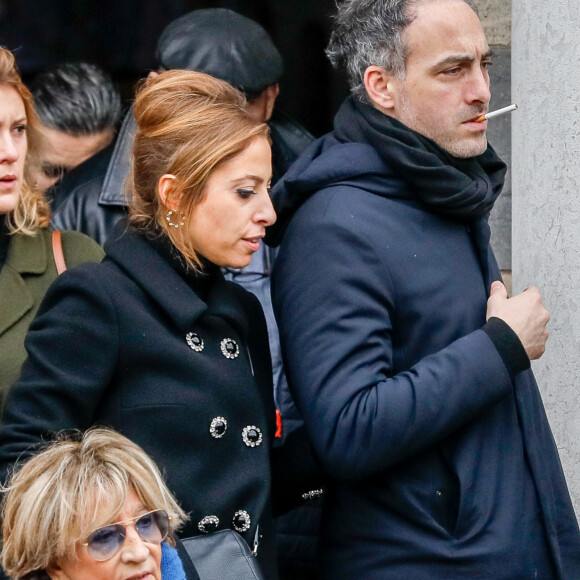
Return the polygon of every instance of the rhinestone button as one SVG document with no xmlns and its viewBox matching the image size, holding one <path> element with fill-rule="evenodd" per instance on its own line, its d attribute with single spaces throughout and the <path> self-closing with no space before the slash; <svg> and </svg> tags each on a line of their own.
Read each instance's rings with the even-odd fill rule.
<svg viewBox="0 0 580 580">
<path fill-rule="evenodd" d="M 222 437 L 225 433 L 227 429 L 227 420 L 223 417 L 216 417 L 211 421 L 210 428 L 210 433 L 214 438 L 218 439 Z"/>
<path fill-rule="evenodd" d="M 219 518 L 214 515 L 210 515 L 203 517 L 198 524 L 198 529 L 203 533 L 210 533 L 217 530 L 219 523 Z"/>
<path fill-rule="evenodd" d="M 229 359 L 234 359 L 238 357 L 240 352 L 239 346 L 236 341 L 230 338 L 224 338 L 220 344 L 220 348 L 223 356 Z"/>
<path fill-rule="evenodd" d="M 316 489 L 302 494 L 302 498 L 305 500 L 314 500 L 318 499 L 323 496 L 324 492 L 324 490 L 320 489 Z"/>
<path fill-rule="evenodd" d="M 263 437 L 260 429 L 254 425 L 244 427 L 242 434 L 242 438 L 245 444 L 249 447 L 254 447 L 258 446 L 262 443 Z"/>
<path fill-rule="evenodd" d="M 198 334 L 190 332 L 186 336 L 186 341 L 192 350 L 199 352 L 203 351 L 204 347 L 204 341 L 200 338 Z"/>
<path fill-rule="evenodd" d="M 246 531 L 250 529 L 251 525 L 251 519 L 249 514 L 244 510 L 238 510 L 234 515 L 232 522 L 233 522 L 233 526 L 235 530 L 241 533 Z"/>
</svg>

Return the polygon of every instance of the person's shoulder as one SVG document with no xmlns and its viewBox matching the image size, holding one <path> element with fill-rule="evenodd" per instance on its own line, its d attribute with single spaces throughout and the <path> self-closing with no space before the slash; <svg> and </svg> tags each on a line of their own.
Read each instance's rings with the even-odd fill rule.
<svg viewBox="0 0 580 580">
<path fill-rule="evenodd" d="M 315 138 L 310 132 L 294 119 L 286 114 L 275 108 L 272 117 L 268 123 L 273 141 L 282 143 L 297 154 L 306 148 Z"/>
<path fill-rule="evenodd" d="M 85 195 L 96 189 L 100 190 L 102 184 L 114 149 L 114 144 L 110 144 L 105 148 L 94 155 L 67 173 L 59 183 L 54 187 L 54 194 L 55 200 L 52 205 L 55 211 L 75 192 L 77 197 Z"/>
<path fill-rule="evenodd" d="M 103 248 L 95 241 L 83 233 L 74 231 L 62 231 L 62 242 L 64 257 L 68 267 L 70 267 L 87 262 L 100 262 L 103 258 L 105 254 Z"/>
</svg>

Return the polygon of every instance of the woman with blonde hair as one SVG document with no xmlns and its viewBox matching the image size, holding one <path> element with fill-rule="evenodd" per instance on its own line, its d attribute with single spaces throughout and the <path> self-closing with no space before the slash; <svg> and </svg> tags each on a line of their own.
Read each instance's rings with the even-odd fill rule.
<svg viewBox="0 0 580 580">
<path fill-rule="evenodd" d="M 2 517 L 2 567 L 11 579 L 37 580 L 111 580 L 122 578 L 150 580 L 191 579 L 197 578 L 190 561 L 185 556 L 183 564 L 175 549 L 174 533 L 187 518 L 168 489 L 156 465 L 139 446 L 113 430 L 95 428 L 75 437 L 63 436 L 36 455 L 14 473 L 4 490 Z"/>
<path fill-rule="evenodd" d="M 26 355 L 24 347 L 24 337 L 46 291 L 57 275 L 57 268 L 53 254 L 52 233 L 48 231 L 50 212 L 48 204 L 40 192 L 31 187 L 29 176 L 36 163 L 39 144 L 39 123 L 30 93 L 23 83 L 16 69 L 13 54 L 0 46 L 0 408 L 6 390 L 17 378 Z M 99 261 L 102 257 L 102 251 L 96 243 L 81 234 L 69 232 L 62 235 L 62 248 L 65 262 L 68 267 L 87 261 Z"/>
<path fill-rule="evenodd" d="M 181 531 L 185 537 L 231 528 L 255 548 L 267 579 L 277 578 L 271 495 L 272 467 L 270 449 L 276 429 L 268 338 L 264 316 L 257 298 L 237 285 L 224 280 L 220 266 L 243 268 L 259 248 L 266 229 L 276 218 L 268 192 L 272 171 L 268 126 L 251 118 L 244 96 L 229 84 L 204 74 L 187 71 L 166 71 L 140 87 L 134 108 L 137 130 L 134 143 L 130 230 L 105 245 L 106 257 L 100 265 L 86 265 L 62 275 L 49 292 L 27 340 L 29 357 L 5 407 L 0 434 L 0 469 L 5 473 L 17 458 L 53 432 L 72 427 L 83 430 L 94 424 L 108 424 L 141 445 L 167 474 L 168 485 L 191 518 Z M 287 482 L 287 506 L 301 501 L 302 494 L 318 486 L 318 470 L 309 471 L 310 448 L 297 438 L 295 445 L 306 458 L 292 462 L 280 459 L 280 454 L 293 454 L 293 445 L 285 445 L 275 461 L 281 481 Z M 284 476 L 286 466 L 296 472 Z"/>
</svg>

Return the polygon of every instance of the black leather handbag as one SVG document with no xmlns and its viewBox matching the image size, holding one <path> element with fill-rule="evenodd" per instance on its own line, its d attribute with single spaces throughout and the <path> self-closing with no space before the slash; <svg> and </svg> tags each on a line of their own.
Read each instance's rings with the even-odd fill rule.
<svg viewBox="0 0 580 580">
<path fill-rule="evenodd" d="M 181 542 L 194 565 L 201 580 L 265 580 L 254 554 L 243 538 L 236 531 L 228 529 L 219 531 L 204 535 L 181 539 Z"/>
</svg>

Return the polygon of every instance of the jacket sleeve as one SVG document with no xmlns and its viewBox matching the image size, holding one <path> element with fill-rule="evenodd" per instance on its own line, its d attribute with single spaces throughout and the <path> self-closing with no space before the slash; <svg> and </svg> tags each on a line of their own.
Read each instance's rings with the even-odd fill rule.
<svg viewBox="0 0 580 580">
<path fill-rule="evenodd" d="M 15 461 L 28 456 L 44 440 L 48 439 L 57 431 L 67 429 L 87 429 L 92 423 L 94 412 L 112 378 L 117 360 L 119 344 L 115 309 L 105 289 L 98 265 L 90 264 L 63 273 L 50 288 L 30 329 L 25 342 L 28 355 L 19 380 L 10 388 L 3 411 L 0 433 L 0 477 L 5 480 Z"/>
<path fill-rule="evenodd" d="M 279 326 L 286 371 L 300 410 L 303 415 L 318 457 L 330 474 L 340 479 L 356 481 L 381 472 L 440 441 L 512 392 L 510 376 L 490 338 L 483 330 L 477 330 L 453 342 L 438 352 L 426 356 L 404 372 L 394 373 L 393 322 L 396 316 L 396 293 L 384 264 L 373 245 L 371 234 L 348 223 L 348 215 L 341 220 L 328 218 L 324 216 L 310 219 L 305 213 L 295 217 L 286 233 L 273 274 L 273 300 Z"/>
</svg>

